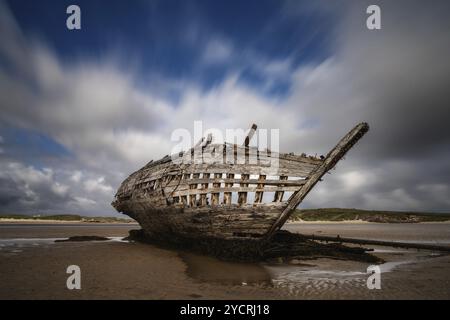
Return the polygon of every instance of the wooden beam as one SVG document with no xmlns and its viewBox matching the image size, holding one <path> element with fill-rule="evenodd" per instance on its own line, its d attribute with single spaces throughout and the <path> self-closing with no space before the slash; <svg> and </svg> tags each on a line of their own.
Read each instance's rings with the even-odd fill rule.
<svg viewBox="0 0 450 320">
<path fill-rule="evenodd" d="M 214 206 L 219 205 L 219 202 L 220 192 L 216 192 L 211 194 L 211 204 Z M 220 180 L 222 177 L 222 173 L 215 173 L 214 175 L 215 181 L 220 181 Z M 221 184 L 220 182 L 214 182 L 213 184 L 213 188 L 218 189 L 216 188 L 220 188 Z"/>
<path fill-rule="evenodd" d="M 284 192 L 285 191 L 276 191 L 274 197 L 274 202 L 281 202 L 283 198 Z M 286 181 L 288 178 L 288 176 L 280 176 L 280 181 Z M 285 185 L 280 185 L 283 186 Z"/>
<path fill-rule="evenodd" d="M 200 202 L 201 206 L 205 206 L 208 205 L 207 196 L 206 192 L 205 194 L 200 194 Z M 209 185 L 209 183 L 203 183 L 202 185 L 202 189 L 205 190 L 207 190 Z M 203 173 L 203 178 L 210 180 L 208 179 L 210 175 L 209 173 L 208 173 Z"/>
<path fill-rule="evenodd" d="M 287 206 L 282 213 L 269 230 L 265 236 L 268 240 L 276 231 L 280 229 L 287 220 L 295 208 L 299 205 L 309 192 L 321 178 L 324 174 L 333 168 L 336 164 L 348 151 L 369 129 L 368 123 L 361 123 L 356 126 L 340 140 L 338 144 L 329 152 L 322 164 L 318 166 L 315 170 L 313 170 L 307 179 L 306 183 L 292 196 Z"/>
<path fill-rule="evenodd" d="M 180 197 L 181 199 L 181 203 L 184 205 L 182 206 L 187 206 L 189 204 L 188 199 L 189 198 L 185 195 Z M 182 180 L 189 180 L 190 178 L 190 174 L 184 174 Z"/>
<path fill-rule="evenodd" d="M 255 194 L 254 204 L 255 203 L 262 203 L 263 197 L 263 191 L 257 191 Z M 266 175 L 260 175 L 259 177 L 259 181 L 262 182 L 264 182 L 266 179 Z M 264 189 L 264 185 L 265 184 L 261 183 L 257 185 L 257 188 L 262 189 Z"/>
<path fill-rule="evenodd" d="M 265 180 L 266 175 L 260 175 L 260 179 L 252 179 L 246 180 L 246 184 L 258 184 L 271 185 L 294 186 L 301 186 L 305 184 L 306 180 L 302 179 L 292 180 Z M 240 183 L 242 179 L 230 179 L 224 178 L 226 179 L 218 178 L 217 177 L 213 179 L 192 179 L 186 182 L 186 184 L 192 184 L 213 183 Z M 171 186 L 172 184 L 167 185 Z"/>
<path fill-rule="evenodd" d="M 192 208 L 193 207 L 197 206 L 196 195 L 197 194 L 194 194 L 189 196 L 189 204 Z M 191 184 L 193 185 L 189 185 L 189 187 L 192 191 L 193 190 L 197 189 L 197 184 Z M 198 179 L 199 177 L 199 173 L 194 173 L 193 176 L 194 179 Z"/>
<path fill-rule="evenodd" d="M 219 193 L 223 192 L 226 194 L 230 194 L 234 192 L 238 192 L 239 197 L 245 197 L 242 193 L 255 192 L 294 192 L 298 191 L 299 187 L 290 187 L 286 186 L 282 187 L 272 186 L 266 186 L 263 188 L 258 188 L 257 186 L 251 187 L 245 186 L 238 186 L 234 187 L 226 187 L 212 188 L 202 189 L 194 188 L 183 190 L 184 189 L 173 191 L 173 196 L 182 196 L 187 195 L 191 196 L 197 194 Z M 225 196 L 228 197 L 228 195 Z"/>
<path fill-rule="evenodd" d="M 224 196 L 223 203 L 229 205 L 231 204 L 232 200 L 232 192 L 224 192 Z M 227 179 L 234 179 L 234 174 L 231 173 L 226 175 Z M 231 188 L 233 185 L 233 183 L 225 183 L 225 188 Z"/>
<path fill-rule="evenodd" d="M 247 174 L 243 174 L 241 175 L 241 179 L 240 188 L 241 192 L 238 192 L 238 203 L 239 205 L 246 204 L 247 202 L 247 192 L 243 189 L 248 187 L 248 183 L 245 183 L 246 180 L 249 180 L 249 175 Z"/>
<path fill-rule="evenodd" d="M 253 124 L 250 129 L 249 132 L 244 141 L 244 147 L 248 147 L 250 142 L 250 141 L 254 135 L 256 131 L 257 127 L 257 125 L 255 124 Z"/>
<path fill-rule="evenodd" d="M 404 248 L 411 248 L 429 250 L 435 250 L 439 251 L 450 252 L 450 247 L 443 245 L 426 244 L 416 243 L 409 243 L 393 241 L 388 241 L 365 239 L 348 238 L 337 236 L 338 237 L 315 235 L 305 235 L 301 234 L 301 237 L 305 239 L 317 241 L 336 242 L 341 243 L 345 243 L 364 244 L 386 246 Z"/>
</svg>

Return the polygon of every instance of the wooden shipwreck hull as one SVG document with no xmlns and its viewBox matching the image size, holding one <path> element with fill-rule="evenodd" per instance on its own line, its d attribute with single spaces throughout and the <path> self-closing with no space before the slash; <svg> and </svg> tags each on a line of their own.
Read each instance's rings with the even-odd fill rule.
<svg viewBox="0 0 450 320">
<path fill-rule="evenodd" d="M 173 156 L 167 156 L 157 161 L 152 161 L 141 169 L 131 174 L 121 185 L 112 204 L 119 211 L 137 220 L 147 235 L 161 239 L 248 239 L 269 239 L 286 221 L 290 215 L 324 174 L 328 172 L 368 130 L 367 123 L 360 123 L 347 133 L 325 157 L 318 158 L 301 155 L 274 153 L 269 150 L 262 151 L 248 145 L 257 128 L 253 125 L 243 145 L 229 144 L 213 144 L 211 136 L 201 140 L 196 146 L 186 152 Z"/>
</svg>

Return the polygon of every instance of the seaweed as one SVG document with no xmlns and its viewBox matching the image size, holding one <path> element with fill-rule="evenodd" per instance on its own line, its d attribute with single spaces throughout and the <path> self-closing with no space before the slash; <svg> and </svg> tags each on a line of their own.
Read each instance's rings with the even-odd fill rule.
<svg viewBox="0 0 450 320">
<path fill-rule="evenodd" d="M 140 242 L 150 244 L 169 249 L 179 249 L 212 256 L 227 261 L 251 262 L 266 261 L 270 261 L 276 259 L 298 259 L 302 260 L 310 259 L 325 258 L 360 261 L 372 263 L 382 263 L 383 260 L 369 253 L 372 249 L 361 247 L 352 247 L 343 245 L 339 243 L 320 243 L 316 241 L 307 239 L 300 234 L 296 234 L 283 230 L 277 231 L 270 240 L 238 239 L 198 238 L 193 239 L 186 237 L 150 234 L 145 232 L 142 228 L 138 230 L 130 230 L 129 235 L 125 240 Z"/>
</svg>

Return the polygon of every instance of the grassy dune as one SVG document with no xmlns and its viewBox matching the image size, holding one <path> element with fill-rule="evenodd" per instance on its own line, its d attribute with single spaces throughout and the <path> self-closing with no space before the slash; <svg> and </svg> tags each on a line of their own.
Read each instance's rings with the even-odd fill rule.
<svg viewBox="0 0 450 320">
<path fill-rule="evenodd" d="M 381 211 L 367 210 L 332 208 L 325 208 L 323 209 L 306 209 L 302 210 L 298 209 L 293 213 L 290 219 L 292 221 L 296 221 L 300 220 L 307 221 L 345 221 L 360 220 L 369 222 L 390 223 L 405 223 L 428 222 L 435 222 L 450 221 L 450 213 L 411 212 Z"/>
<path fill-rule="evenodd" d="M 369 222 L 390 223 L 406 223 L 429 222 L 435 222 L 450 221 L 450 213 L 411 212 L 381 211 L 353 209 L 331 208 L 325 208 L 321 209 L 297 209 L 290 218 L 290 221 L 329 221 L 331 222 L 360 220 Z M 16 214 L 0 214 L 0 219 L 29 220 L 39 220 L 58 221 L 81 222 L 112 223 L 128 223 L 136 221 L 127 218 L 109 217 L 90 217 L 72 214 L 50 215 L 40 216 L 42 215 L 33 215 L 35 216 Z"/>
</svg>

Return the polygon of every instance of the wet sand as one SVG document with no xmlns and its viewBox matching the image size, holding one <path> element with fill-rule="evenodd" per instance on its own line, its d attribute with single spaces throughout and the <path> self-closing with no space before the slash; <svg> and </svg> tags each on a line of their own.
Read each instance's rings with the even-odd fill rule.
<svg viewBox="0 0 450 320">
<path fill-rule="evenodd" d="M 381 265 L 381 290 L 369 290 L 366 285 L 368 263 L 324 259 L 254 264 L 225 262 L 209 257 L 163 249 L 150 245 L 120 241 L 132 229 L 137 229 L 137 225 L 102 224 L 26 225 L 0 224 L 0 299 L 450 299 L 450 256 L 433 252 L 379 247 L 375 248 L 375 254 L 383 258 L 388 263 Z M 290 224 L 285 227 L 292 231 L 300 231 L 308 234 L 339 235 L 349 237 L 362 237 L 392 240 L 410 240 L 450 242 L 450 225 L 438 224 L 310 224 L 304 225 Z M 73 264 L 81 266 L 81 290 L 67 290 L 66 285 L 66 267 Z M 111 237 L 107 242 L 54 242 L 54 240 L 76 235 L 91 235 Z"/>
<path fill-rule="evenodd" d="M 62 238 L 77 235 L 84 236 L 91 235 L 117 237 L 126 237 L 130 229 L 140 229 L 139 224 L 101 223 L 30 223 L 0 223 L 0 239 L 27 238 Z"/>
</svg>

